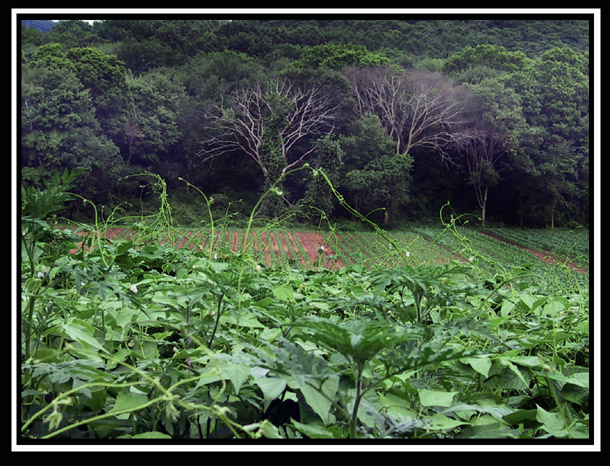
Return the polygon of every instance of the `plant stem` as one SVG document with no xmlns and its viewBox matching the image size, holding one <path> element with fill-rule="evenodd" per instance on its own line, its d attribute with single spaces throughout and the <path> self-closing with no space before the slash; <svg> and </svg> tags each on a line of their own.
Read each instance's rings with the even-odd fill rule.
<svg viewBox="0 0 610 466">
<path fill-rule="evenodd" d="M 357 415 L 362 394 L 361 393 L 361 386 L 363 370 L 364 368 L 362 364 L 359 364 L 357 369 L 356 384 L 356 395 L 353 409 L 350 422 L 350 438 L 356 438 L 357 432 Z"/>
<path fill-rule="evenodd" d="M 220 295 L 218 302 L 218 303 L 216 319 L 214 327 L 208 343 L 208 348 L 211 349 L 215 334 L 218 327 L 221 314 L 221 308 L 222 300 L 224 296 L 224 293 Z"/>
<path fill-rule="evenodd" d="M 134 408 L 128 408 L 123 410 L 113 411 L 103 414 L 86 419 L 66 426 L 40 438 L 45 439 L 54 437 L 68 430 L 70 430 L 76 427 L 111 417 L 114 417 L 122 414 L 131 413 L 135 411 L 141 410 L 147 407 L 155 404 L 166 398 L 163 396 L 159 396 L 161 397 L 156 398 Z"/>
<path fill-rule="evenodd" d="M 188 327 L 190 323 L 190 306 L 187 305 L 186 312 L 186 326 Z M 188 356 L 187 359 L 187 366 L 189 374 L 192 373 L 191 360 L 190 356 Z M 187 350 L 190 349 L 190 345 L 192 341 L 190 334 L 187 338 Z"/>
</svg>

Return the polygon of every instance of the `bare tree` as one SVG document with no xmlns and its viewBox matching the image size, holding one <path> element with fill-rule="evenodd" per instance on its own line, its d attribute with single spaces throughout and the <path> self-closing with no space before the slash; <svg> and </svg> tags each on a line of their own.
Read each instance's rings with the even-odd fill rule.
<svg viewBox="0 0 610 466">
<path fill-rule="evenodd" d="M 346 76 L 351 85 L 356 99 L 358 111 L 362 117 L 369 113 L 377 115 L 389 136 L 396 140 L 396 153 L 406 154 L 416 147 L 429 147 L 440 153 L 443 158 L 449 160 L 447 146 L 463 135 L 457 130 L 465 123 L 465 102 L 468 98 L 467 90 L 452 83 L 449 79 L 438 73 L 421 70 L 405 70 L 400 72 L 388 67 L 376 67 L 374 68 L 351 68 L 346 71 Z"/>
<path fill-rule="evenodd" d="M 270 168 L 262 153 L 265 135 L 271 130 L 275 132 L 281 148 L 283 166 L 280 170 L 280 176 L 301 163 L 316 148 L 313 144 L 301 152 L 293 154 L 295 146 L 307 137 L 326 134 L 330 132 L 334 126 L 336 106 L 323 87 L 312 85 L 306 86 L 296 84 L 286 78 L 263 84 L 259 82 L 238 90 L 219 105 L 215 106 L 210 114 L 216 133 L 203 143 L 201 154 L 207 160 L 232 151 L 241 151 L 253 159 L 267 177 Z"/>
</svg>

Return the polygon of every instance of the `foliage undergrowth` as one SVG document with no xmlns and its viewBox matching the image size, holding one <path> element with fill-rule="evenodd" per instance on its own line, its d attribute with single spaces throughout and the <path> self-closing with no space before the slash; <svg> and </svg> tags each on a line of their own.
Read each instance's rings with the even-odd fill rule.
<svg viewBox="0 0 610 466">
<path fill-rule="evenodd" d="M 69 195 L 72 174 L 64 173 L 44 190 L 24 189 L 21 228 L 20 435 L 30 441 L 48 439 L 187 439 L 207 441 L 230 439 L 397 439 L 421 440 L 454 439 L 587 439 L 589 435 L 589 324 L 588 287 L 541 289 L 529 266 L 509 267 L 481 252 L 462 232 L 457 219 L 443 220 L 445 233 L 453 237 L 473 260 L 434 265 L 397 262 L 394 267 L 353 265 L 336 271 L 322 267 L 264 266 L 245 240 L 237 252 L 221 250 L 213 240 L 224 225 L 212 216 L 209 199 L 199 190 L 208 214 L 200 232 L 210 239 L 198 248 L 174 247 L 175 240 L 193 240 L 174 225 L 163 179 L 148 173 L 162 201 L 157 215 L 133 220 L 129 235 L 111 238 L 104 231 L 113 227 L 113 216 L 92 226 L 78 225 L 75 230 L 58 228 L 55 217 L 67 200 L 88 201 Z M 373 225 L 388 249 L 383 254 L 404 253 L 392 237 Z M 335 191 L 344 208 L 351 209 Z M 274 196 L 273 186 L 264 196 Z"/>
</svg>

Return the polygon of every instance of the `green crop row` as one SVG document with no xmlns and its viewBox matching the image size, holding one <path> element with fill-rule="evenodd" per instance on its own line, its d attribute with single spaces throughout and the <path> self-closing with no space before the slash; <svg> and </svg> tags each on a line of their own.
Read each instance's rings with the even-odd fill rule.
<svg viewBox="0 0 610 466">
<path fill-rule="evenodd" d="M 522 246 L 545 252 L 549 252 L 560 261 L 575 261 L 579 264 L 585 265 L 589 265 L 590 239 L 590 234 L 588 229 L 581 228 L 572 230 L 564 229 L 527 229 L 503 227 L 495 227 L 493 228 L 487 228 L 486 231 Z"/>
</svg>

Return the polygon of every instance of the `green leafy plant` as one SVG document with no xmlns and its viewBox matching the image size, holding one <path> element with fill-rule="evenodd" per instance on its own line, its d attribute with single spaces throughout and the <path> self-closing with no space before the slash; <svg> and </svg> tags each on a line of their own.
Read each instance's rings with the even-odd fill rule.
<svg viewBox="0 0 610 466">
<path fill-rule="evenodd" d="M 434 306 L 448 299 L 447 293 L 451 288 L 451 283 L 442 279 L 461 274 L 466 274 L 470 271 L 468 267 L 457 265 L 443 266 L 406 266 L 396 269 L 384 269 L 374 273 L 373 284 L 378 287 L 384 287 L 390 292 L 397 292 L 401 299 L 403 315 L 407 314 L 404 294 L 407 289 L 412 296 L 416 312 L 416 322 L 422 323 Z"/>
<path fill-rule="evenodd" d="M 110 219 L 93 226 L 94 242 L 75 251 L 74 236 L 31 216 L 24 221 L 26 238 L 36 238 L 36 244 L 23 242 L 22 283 L 22 335 L 21 396 L 21 436 L 30 439 L 208 439 L 313 439 L 382 438 L 409 439 L 544 438 L 579 439 L 589 436 L 589 392 L 588 313 L 586 287 L 573 288 L 556 277 L 552 291 L 531 280 L 530 268 L 513 265 L 488 271 L 469 261 L 432 265 L 399 262 L 395 268 L 384 265 L 395 254 L 405 257 L 405 247 L 417 254 L 413 237 L 403 244 L 399 235 L 371 233 L 384 245 L 374 268 L 359 264 L 331 270 L 319 264 L 277 262 L 267 267 L 241 237 L 236 252 L 220 243 L 192 249 L 164 239 L 172 228 L 177 239 L 183 234 L 163 211 L 157 217 L 139 218 L 130 235 L 104 236 Z M 434 235 L 451 244 L 447 231 L 437 226 Z M 476 243 L 455 243 L 471 255 Z M 455 224 L 456 232 L 464 238 L 471 234 Z M 40 235 L 26 236 L 44 224 Z M 490 254 L 489 262 L 501 260 Z"/>
<path fill-rule="evenodd" d="M 29 269 L 25 272 L 27 277 L 24 284 L 24 297 L 28 300 L 26 305 L 27 311 L 26 316 L 23 320 L 23 336 L 25 344 L 25 359 L 31 354 L 32 334 L 35 326 L 34 315 L 36 300 L 45 290 L 50 278 L 49 269 L 43 266 L 36 267 L 44 254 L 51 256 L 57 253 L 57 243 L 64 242 L 70 238 L 54 227 L 56 216 L 66 208 L 66 203 L 75 198 L 68 192 L 80 172 L 64 170 L 61 174 L 55 172 L 50 180 L 44 180 L 45 190 L 30 186 L 22 186 L 22 195 L 21 226 L 20 230 L 22 251 L 26 254 Z"/>
</svg>

